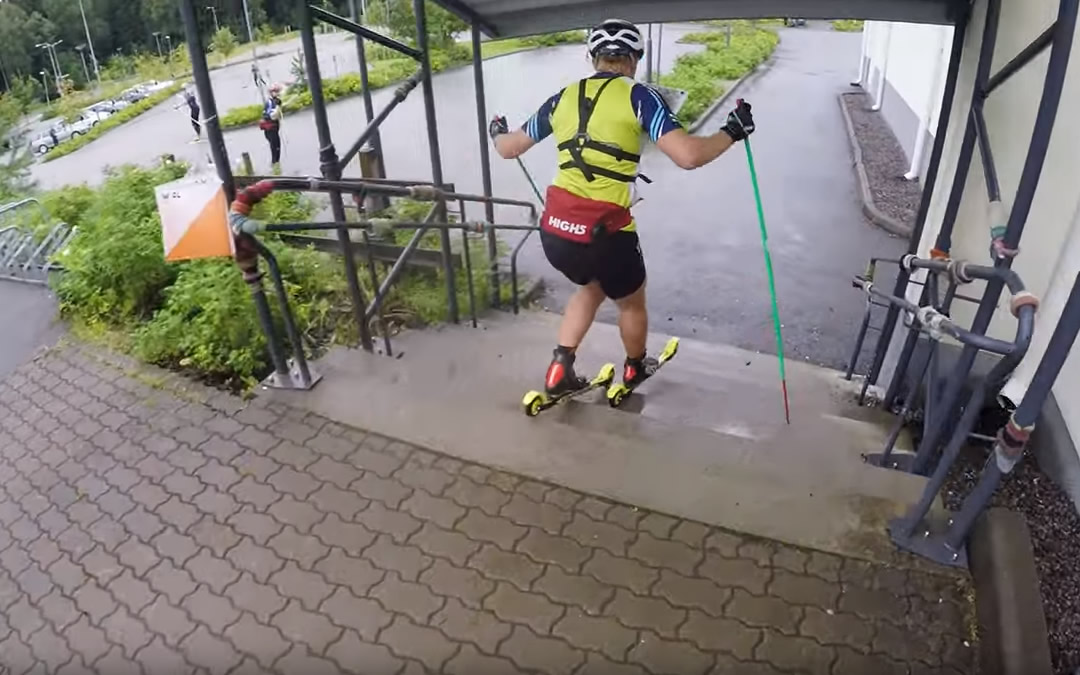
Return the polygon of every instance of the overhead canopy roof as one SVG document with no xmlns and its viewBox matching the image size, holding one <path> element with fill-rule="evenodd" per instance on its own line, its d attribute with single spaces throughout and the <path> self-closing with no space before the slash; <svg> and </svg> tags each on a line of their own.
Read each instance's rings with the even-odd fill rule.
<svg viewBox="0 0 1080 675">
<path fill-rule="evenodd" d="M 433 0 L 467 21 L 478 24 L 485 34 L 494 37 L 510 37 L 590 27 L 607 18 L 617 17 L 640 23 L 653 23 L 724 18 L 751 18 L 796 17 L 829 19 L 844 18 L 903 21 L 923 23 L 952 23 L 955 16 L 954 7 L 963 4 L 963 0 Z"/>
</svg>

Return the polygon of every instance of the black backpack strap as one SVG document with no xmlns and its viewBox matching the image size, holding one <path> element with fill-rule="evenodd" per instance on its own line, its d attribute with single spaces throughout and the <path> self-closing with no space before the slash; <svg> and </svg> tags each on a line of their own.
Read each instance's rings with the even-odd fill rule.
<svg viewBox="0 0 1080 675">
<path fill-rule="evenodd" d="M 561 169 L 576 168 L 582 171 L 587 181 L 592 182 L 599 175 L 626 182 L 632 182 L 637 177 L 627 174 L 623 174 L 586 163 L 581 152 L 587 148 L 612 156 L 617 160 L 639 162 L 641 155 L 628 152 L 616 146 L 591 139 L 587 130 L 598 101 L 605 90 L 619 75 L 609 75 L 600 86 L 595 96 L 590 99 L 586 94 L 586 84 L 590 78 L 579 81 L 578 104 L 579 123 L 577 135 L 573 138 L 557 145 L 558 150 L 567 150 L 571 156 L 571 160 L 560 166 Z"/>
</svg>

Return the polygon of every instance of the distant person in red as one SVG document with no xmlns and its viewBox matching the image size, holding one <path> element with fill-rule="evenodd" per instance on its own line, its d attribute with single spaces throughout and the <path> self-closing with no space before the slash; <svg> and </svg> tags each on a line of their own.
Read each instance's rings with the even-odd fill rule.
<svg viewBox="0 0 1080 675">
<path fill-rule="evenodd" d="M 263 131 L 271 150 L 271 161 L 272 169 L 280 170 L 281 144 L 281 136 L 282 102 L 280 97 L 284 87 L 279 83 L 273 83 L 269 89 L 269 97 L 264 106 L 262 117 L 258 125 Z"/>
</svg>

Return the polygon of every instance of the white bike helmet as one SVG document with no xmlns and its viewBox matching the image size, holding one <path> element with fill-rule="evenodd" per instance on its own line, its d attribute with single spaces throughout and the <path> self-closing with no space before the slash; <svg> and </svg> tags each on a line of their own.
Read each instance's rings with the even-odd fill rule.
<svg viewBox="0 0 1080 675">
<path fill-rule="evenodd" d="M 590 55 L 595 58 L 602 55 L 614 56 L 634 54 L 639 60 L 644 54 L 644 46 L 641 31 L 632 23 L 619 19 L 608 19 L 591 30 L 588 39 L 588 48 Z"/>
</svg>

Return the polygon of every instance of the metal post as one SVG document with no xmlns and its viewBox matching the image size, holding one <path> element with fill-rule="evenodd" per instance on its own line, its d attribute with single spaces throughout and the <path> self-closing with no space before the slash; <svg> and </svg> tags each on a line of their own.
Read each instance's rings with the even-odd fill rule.
<svg viewBox="0 0 1080 675">
<path fill-rule="evenodd" d="M 369 76 L 364 39 L 358 33 L 355 37 L 361 79 L 362 95 L 367 123 L 370 124 L 374 117 L 374 111 L 369 82 Z M 385 177 L 385 172 L 380 135 L 376 130 L 370 138 L 370 143 L 378 160 L 376 177 Z M 360 18 L 356 5 L 356 0 L 349 0 L 350 18 L 359 24 Z"/>
<path fill-rule="evenodd" d="M 200 34 L 193 0 L 181 0 L 180 8 L 196 89 L 205 114 L 207 136 L 215 168 L 223 184 L 227 200 L 231 202 L 236 196 L 234 179 L 219 122 L 215 100 Z M 276 329 L 262 282 L 262 274 L 258 269 L 257 245 L 248 234 L 236 239 L 237 249 L 237 261 L 243 272 L 245 281 L 249 287 L 261 327 L 267 339 L 267 348 L 274 366 L 277 384 L 290 382 L 289 371 L 280 338 Z"/>
<path fill-rule="evenodd" d="M 471 28 L 473 57 L 474 84 L 478 125 L 478 131 L 483 191 L 485 197 L 492 197 L 492 182 L 487 121 L 485 84 L 483 72 L 480 29 L 474 23 Z M 500 288 L 498 266 L 497 239 L 495 231 L 491 229 L 487 235 L 487 248 L 490 267 L 490 282 L 491 302 L 493 307 L 498 307 L 500 303 Z M 494 224 L 494 205 L 490 202 L 485 202 L 485 221 Z"/>
<path fill-rule="evenodd" d="M 341 176 L 336 151 L 332 141 L 326 108 L 310 9 L 306 1 L 299 5 L 300 29 L 313 112 L 320 146 L 320 163 L 323 176 L 329 180 L 338 180 Z M 336 231 L 341 245 L 346 277 L 362 347 L 366 351 L 374 351 L 368 323 L 365 317 L 366 303 L 363 292 L 360 287 L 348 229 L 343 226 Z M 346 216 L 343 199 L 340 191 L 330 191 L 329 196 L 334 221 L 345 222 Z"/>
<path fill-rule="evenodd" d="M 83 4 L 83 0 L 79 0 L 79 6 L 81 14 L 92 64 L 93 64 L 96 78 L 100 84 L 101 79 L 100 70 L 93 45 L 93 41 L 89 29 L 85 11 Z"/>
<path fill-rule="evenodd" d="M 417 47 L 422 53 L 421 65 L 424 100 L 433 182 L 436 186 L 442 188 L 443 178 L 432 82 L 425 4 L 424 0 L 413 0 L 417 35 Z M 453 323 L 459 322 L 459 314 L 449 232 L 443 228 L 440 232 L 440 240 L 443 258 L 443 267 L 447 292 L 447 301 L 449 320 Z M 439 200 L 436 220 L 446 221 L 446 206 L 444 201 Z"/>
<path fill-rule="evenodd" d="M 654 75 L 656 84 L 660 82 L 662 67 L 661 62 L 663 42 L 663 32 L 664 24 L 662 23 L 658 25 L 658 35 L 656 51 L 656 62 Z"/>
<path fill-rule="evenodd" d="M 81 45 L 75 48 L 80 55 L 81 60 L 84 70 L 84 75 L 88 84 L 91 80 L 89 73 L 88 67 L 85 54 L 85 48 Z"/>
<path fill-rule="evenodd" d="M 235 196 L 235 184 L 220 123 L 204 50 L 200 36 L 194 4 L 194 0 L 181 0 L 181 12 L 194 80 L 200 104 L 201 103 L 211 155 L 217 172 L 223 183 L 227 198 L 231 202 Z"/>
<path fill-rule="evenodd" d="M 962 13 L 955 25 L 949 63 L 936 132 L 930 160 L 924 181 L 924 187 L 912 234 L 908 244 L 908 253 L 917 253 L 928 216 L 929 208 L 933 198 L 951 117 L 970 9 Z M 899 315 L 899 308 L 890 305 L 883 324 L 868 380 L 873 383 L 877 382 L 889 348 Z M 902 268 L 898 273 L 893 292 L 894 296 L 905 296 L 911 275 Z M 889 389 L 894 390 L 897 378 L 902 378 L 907 368 L 906 360 L 897 363 Z M 892 400 L 885 400 L 885 408 L 891 408 Z"/>
<path fill-rule="evenodd" d="M 654 54 L 653 51 L 653 27 L 651 23 L 648 26 L 646 50 L 647 61 L 646 64 L 646 83 L 652 83 L 653 63 Z"/>
</svg>

